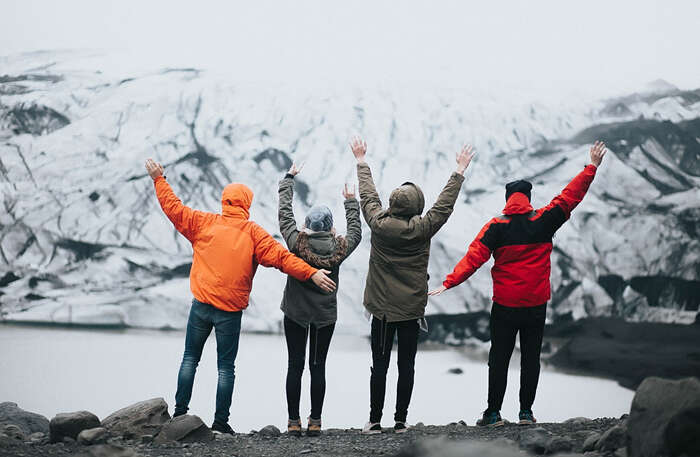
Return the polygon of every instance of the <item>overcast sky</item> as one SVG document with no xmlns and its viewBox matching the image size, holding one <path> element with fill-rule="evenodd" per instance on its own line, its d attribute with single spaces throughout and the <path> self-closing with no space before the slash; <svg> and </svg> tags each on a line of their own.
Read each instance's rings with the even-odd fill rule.
<svg viewBox="0 0 700 457">
<path fill-rule="evenodd" d="M 332 80 L 374 84 L 380 81 L 422 81 L 447 85 L 460 85 L 470 81 L 499 81 L 548 87 L 635 87 L 660 77 L 683 87 L 700 87 L 700 1 L 643 0 L 593 1 L 460 1 L 434 0 L 418 2 L 369 0 L 223 1 L 124 0 L 116 1 L 76 0 L 1 0 L 3 13 L 0 23 L 0 55 L 43 49 L 106 49 L 134 60 L 159 65 L 186 65 L 225 71 L 235 80 L 259 80 L 320 82 Z"/>
</svg>

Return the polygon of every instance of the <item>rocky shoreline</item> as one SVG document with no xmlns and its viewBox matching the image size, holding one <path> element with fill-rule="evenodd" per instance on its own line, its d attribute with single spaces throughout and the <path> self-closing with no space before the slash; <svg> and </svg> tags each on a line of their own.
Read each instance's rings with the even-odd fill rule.
<svg viewBox="0 0 700 457">
<path fill-rule="evenodd" d="M 688 378 L 678 381 L 649 377 L 639 386 L 630 413 L 618 418 L 573 418 L 561 423 L 548 423 L 524 426 L 509 423 L 501 427 L 475 427 L 461 421 L 444 425 L 415 424 L 403 435 L 386 428 L 381 435 L 363 436 L 358 429 L 327 429 L 318 437 L 294 437 L 281 432 L 275 425 L 269 425 L 258 431 L 229 435 L 215 434 L 196 416 L 188 415 L 171 418 L 165 401 L 161 398 L 142 401 L 115 412 L 101 421 L 92 413 L 85 411 L 58 414 L 51 420 L 37 414 L 22 410 L 14 403 L 0 403 L 0 456 L 40 456 L 146 457 L 167 456 L 197 457 L 202 456 L 260 456 L 277 457 L 296 455 L 329 456 L 388 456 L 405 457 L 478 455 L 483 456 L 510 456 L 543 454 L 632 457 L 664 455 L 700 455 L 700 379 Z"/>
</svg>

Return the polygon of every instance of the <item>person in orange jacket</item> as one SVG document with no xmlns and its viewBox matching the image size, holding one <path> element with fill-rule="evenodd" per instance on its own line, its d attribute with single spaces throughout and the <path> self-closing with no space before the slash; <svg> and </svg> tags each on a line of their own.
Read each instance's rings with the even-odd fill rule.
<svg viewBox="0 0 700 457">
<path fill-rule="evenodd" d="M 215 419 L 211 429 L 217 432 L 234 434 L 228 422 L 235 377 L 234 370 L 240 332 L 242 311 L 247 307 L 253 278 L 258 265 L 276 268 L 301 281 L 312 280 L 318 287 L 331 293 L 337 285 L 327 276 L 330 271 L 315 269 L 288 251 L 261 227 L 248 219 L 253 193 L 245 184 L 235 183 L 227 185 L 222 192 L 222 214 L 217 214 L 194 210 L 184 205 L 173 191 L 163 175 L 163 167 L 149 158 L 145 166 L 153 181 L 158 201 L 165 214 L 179 232 L 193 245 L 193 260 L 190 275 L 190 288 L 194 297 L 188 320 L 184 354 L 179 371 L 174 416 L 184 415 L 188 410 L 196 370 L 206 340 L 214 327 L 217 345 L 218 378 Z"/>
</svg>

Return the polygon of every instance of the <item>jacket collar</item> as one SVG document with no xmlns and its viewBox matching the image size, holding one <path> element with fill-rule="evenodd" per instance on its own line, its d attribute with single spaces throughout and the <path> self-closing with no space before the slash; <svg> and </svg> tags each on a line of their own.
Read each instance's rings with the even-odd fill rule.
<svg viewBox="0 0 700 457">
<path fill-rule="evenodd" d="M 249 211 L 243 207 L 239 206 L 223 205 L 222 208 L 222 215 L 225 217 L 240 218 L 248 220 L 249 216 Z"/>
<path fill-rule="evenodd" d="M 502 212 L 506 215 L 525 214 L 532 212 L 533 208 L 528 199 L 526 195 L 520 192 L 516 192 L 511 195 L 507 201 L 505 206 Z"/>
</svg>

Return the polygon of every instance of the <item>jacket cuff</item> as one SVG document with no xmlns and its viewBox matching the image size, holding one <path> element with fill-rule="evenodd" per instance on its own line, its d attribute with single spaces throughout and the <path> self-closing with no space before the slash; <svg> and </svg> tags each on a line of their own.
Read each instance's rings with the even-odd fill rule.
<svg viewBox="0 0 700 457">
<path fill-rule="evenodd" d="M 451 177 L 458 179 L 461 183 L 462 182 L 465 180 L 465 176 L 462 174 L 455 172 L 453 172 Z"/>
<path fill-rule="evenodd" d="M 161 175 L 162 176 L 158 176 L 157 178 L 153 180 L 155 186 L 155 184 L 161 181 L 165 181 L 165 176 Z"/>
<path fill-rule="evenodd" d="M 289 179 L 294 179 L 294 175 L 293 175 L 290 173 L 286 173 L 284 177 L 284 179 L 291 178 Z"/>
</svg>

